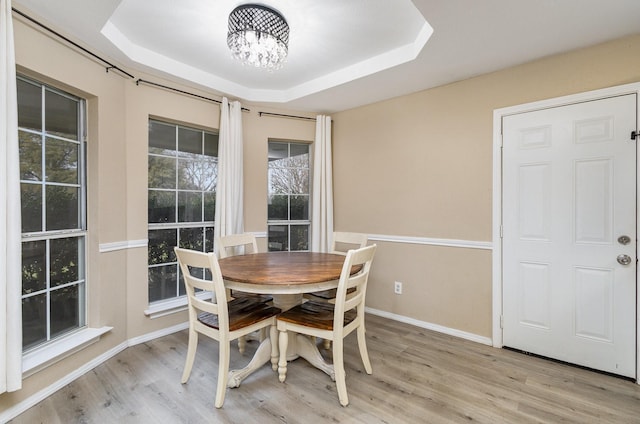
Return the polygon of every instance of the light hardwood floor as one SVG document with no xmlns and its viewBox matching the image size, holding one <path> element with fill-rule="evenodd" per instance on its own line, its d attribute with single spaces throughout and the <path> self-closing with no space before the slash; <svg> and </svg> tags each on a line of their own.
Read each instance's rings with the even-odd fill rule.
<svg viewBox="0 0 640 424">
<path fill-rule="evenodd" d="M 289 365 L 286 383 L 279 383 L 277 373 L 267 366 L 245 380 L 240 388 L 227 390 L 224 408 L 217 410 L 213 407 L 217 369 L 217 344 L 203 337 L 200 342 L 191 378 L 186 385 L 179 384 L 187 345 L 187 335 L 184 331 L 129 348 L 83 376 L 13 420 L 12 423 L 288 423 L 521 423 L 640 423 L 640 386 L 630 381 L 507 350 L 494 348 L 375 316 L 367 315 L 368 346 L 374 375 L 366 375 L 360 362 L 354 333 L 345 340 L 345 363 L 350 406 L 339 406 L 335 385 L 328 376 L 299 359 Z M 254 352 L 257 342 L 249 342 L 244 356 L 232 349 L 231 368 L 243 366 Z"/>
</svg>

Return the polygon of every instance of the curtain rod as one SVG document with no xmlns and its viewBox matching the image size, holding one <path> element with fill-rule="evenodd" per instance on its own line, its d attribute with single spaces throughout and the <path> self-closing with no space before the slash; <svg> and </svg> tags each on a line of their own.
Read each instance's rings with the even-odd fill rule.
<svg viewBox="0 0 640 424">
<path fill-rule="evenodd" d="M 12 7 L 12 11 L 26 19 L 58 37 L 89 55 L 98 60 L 104 64 L 109 65 L 105 68 L 107 73 L 112 69 L 131 78 L 135 78 L 134 76 L 115 65 L 92 52 L 73 41 L 54 30 L 31 17 L 20 11 Z"/>
<path fill-rule="evenodd" d="M 182 94 L 190 96 L 220 104 L 222 103 L 221 101 L 192 93 L 157 83 L 141 79 L 136 79 L 136 85 L 139 85 L 140 83 L 161 88 L 172 91 Z M 250 112 L 248 108 L 241 107 L 241 110 L 245 112 Z"/>
<path fill-rule="evenodd" d="M 291 115 L 274 113 L 266 112 L 259 112 L 260 117 L 264 115 L 267 116 L 281 117 L 295 119 L 308 120 L 312 121 L 316 121 L 316 118 L 307 117 L 301 116 Z"/>
</svg>

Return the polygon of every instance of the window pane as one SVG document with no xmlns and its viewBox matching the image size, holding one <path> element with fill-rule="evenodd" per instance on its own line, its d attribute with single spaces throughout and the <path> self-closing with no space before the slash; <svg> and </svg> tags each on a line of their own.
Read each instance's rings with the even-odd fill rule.
<svg viewBox="0 0 640 424">
<path fill-rule="evenodd" d="M 46 185 L 46 230 L 76 229 L 80 227 L 78 220 L 79 215 L 78 206 L 78 195 L 79 189 L 75 187 L 69 187 Z"/>
<path fill-rule="evenodd" d="M 214 221 L 215 215 L 215 211 L 216 193 L 214 192 L 204 192 L 204 221 Z"/>
<path fill-rule="evenodd" d="M 63 137 L 74 140 L 78 140 L 78 101 L 69 98 L 49 90 L 46 90 L 45 99 L 45 129 L 47 133 Z"/>
<path fill-rule="evenodd" d="M 54 182 L 74 184 L 78 184 L 79 180 L 78 165 L 79 145 L 71 142 L 51 138 L 47 137 L 45 147 L 46 180 L 50 182 Z"/>
<path fill-rule="evenodd" d="M 179 232 L 180 247 L 182 248 L 200 251 L 204 251 L 203 228 L 181 228 Z"/>
<path fill-rule="evenodd" d="M 290 155 L 291 159 L 290 162 L 290 166 L 309 168 L 309 144 L 291 143 L 290 146 Z"/>
<path fill-rule="evenodd" d="M 285 195 L 274 195 L 269 197 L 268 212 L 268 220 L 288 220 L 288 201 L 289 197 Z"/>
<path fill-rule="evenodd" d="M 66 238 L 64 239 L 52 239 L 50 242 L 50 283 L 51 287 L 72 282 L 78 281 L 79 251 L 79 238 Z"/>
<path fill-rule="evenodd" d="M 23 346 L 24 350 L 47 340 L 46 322 L 47 320 L 47 298 L 45 293 L 31 297 L 23 298 L 22 303 Z"/>
<path fill-rule="evenodd" d="M 174 125 L 169 125 L 154 121 L 149 121 L 149 153 L 161 154 L 169 156 L 175 156 L 176 142 L 176 129 Z"/>
<path fill-rule="evenodd" d="M 268 251 L 288 251 L 288 225 L 268 225 Z"/>
<path fill-rule="evenodd" d="M 54 290 L 51 293 L 51 336 L 52 338 L 80 326 L 79 317 L 79 289 L 78 285 L 73 285 Z"/>
<path fill-rule="evenodd" d="M 205 242 L 204 251 L 207 252 L 213 252 L 214 248 L 214 227 L 206 227 L 205 230 Z M 211 279 L 210 276 L 209 279 Z"/>
<path fill-rule="evenodd" d="M 290 196 L 290 220 L 309 220 L 309 196 Z"/>
<path fill-rule="evenodd" d="M 309 169 L 294 168 L 289 170 L 290 192 L 292 194 L 309 194 Z"/>
<path fill-rule="evenodd" d="M 149 268 L 148 277 L 149 275 L 149 302 L 153 302 L 171 298 L 177 296 L 177 264 L 169 265 Z"/>
<path fill-rule="evenodd" d="M 178 130 L 178 152 L 189 153 L 199 155 L 203 154 L 203 148 L 202 131 L 179 127 Z"/>
<path fill-rule="evenodd" d="M 22 183 L 21 186 L 22 233 L 34 232 L 38 232 L 42 230 L 42 186 L 40 185 Z"/>
<path fill-rule="evenodd" d="M 218 156 L 219 137 L 217 134 L 209 133 L 205 133 L 204 155 L 217 158 Z"/>
<path fill-rule="evenodd" d="M 42 240 L 40 241 L 26 242 L 22 243 L 22 291 L 23 295 L 32 293 L 46 289 L 46 241 Z"/>
<path fill-rule="evenodd" d="M 202 207 L 202 193 L 198 192 L 197 193 L 187 192 L 179 192 L 178 197 L 178 218 L 179 222 L 202 222 L 203 218 Z"/>
<path fill-rule="evenodd" d="M 150 230 L 148 234 L 149 239 L 148 244 L 148 261 L 149 265 L 173 262 L 177 261 L 173 248 L 177 245 L 177 229 L 163 229 L 161 230 Z"/>
<path fill-rule="evenodd" d="M 18 123 L 19 127 L 41 131 L 42 127 L 42 90 L 41 86 L 32 84 L 18 78 L 17 83 L 18 109 Z"/>
<path fill-rule="evenodd" d="M 271 168 L 268 170 L 269 186 L 269 194 L 288 194 L 290 191 L 289 185 L 290 175 L 289 170 L 285 168 Z"/>
<path fill-rule="evenodd" d="M 171 191 L 163 191 L 149 190 L 148 195 L 148 219 L 149 223 L 159 223 L 176 222 L 175 210 L 176 200 L 176 193 Z"/>
<path fill-rule="evenodd" d="M 149 188 L 155 188 L 176 189 L 176 159 L 157 156 L 149 156 L 148 163 L 148 180 Z"/>
<path fill-rule="evenodd" d="M 275 167 L 282 167 L 286 166 L 288 159 L 289 154 L 288 151 L 288 143 L 269 142 L 268 147 L 268 160 L 270 168 Z"/>
<path fill-rule="evenodd" d="M 42 181 L 42 137 L 37 134 L 30 133 L 23 131 L 19 131 L 19 146 L 20 168 L 20 176 L 21 180 Z"/>
<path fill-rule="evenodd" d="M 308 242 L 309 240 L 309 225 L 291 225 L 290 230 L 291 241 L 290 250 L 292 251 L 305 250 L 309 250 Z"/>
<path fill-rule="evenodd" d="M 178 188 L 182 190 L 194 190 L 211 191 L 215 190 L 217 177 L 217 161 L 211 158 L 200 156 L 193 159 L 180 159 L 178 162 Z"/>
</svg>

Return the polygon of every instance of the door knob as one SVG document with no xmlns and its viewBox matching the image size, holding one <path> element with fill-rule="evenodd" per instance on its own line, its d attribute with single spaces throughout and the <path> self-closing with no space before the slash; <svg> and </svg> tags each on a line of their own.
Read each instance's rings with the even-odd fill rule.
<svg viewBox="0 0 640 424">
<path fill-rule="evenodd" d="M 630 243 L 631 242 L 631 238 L 630 237 L 626 235 L 621 235 L 623 236 L 618 237 L 617 241 L 621 244 L 624 245 L 626 245 Z"/>
<path fill-rule="evenodd" d="M 617 256 L 617 262 L 621 264 L 622 265 L 628 265 L 630 264 L 632 260 L 630 256 L 625 254 L 622 254 Z"/>
</svg>

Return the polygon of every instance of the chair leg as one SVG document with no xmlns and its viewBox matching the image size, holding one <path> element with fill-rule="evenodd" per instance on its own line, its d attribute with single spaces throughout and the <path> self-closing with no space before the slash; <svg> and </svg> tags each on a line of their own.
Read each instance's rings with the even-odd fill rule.
<svg viewBox="0 0 640 424">
<path fill-rule="evenodd" d="M 246 347 L 246 336 L 242 336 L 237 339 L 238 341 L 238 347 L 240 354 L 244 354 Z"/>
<path fill-rule="evenodd" d="M 273 371 L 278 371 L 278 359 L 279 361 L 278 352 L 278 335 L 277 326 L 273 325 L 269 327 L 269 333 L 271 348 L 271 363 Z"/>
<path fill-rule="evenodd" d="M 288 336 L 287 331 L 279 331 L 279 354 L 280 356 L 278 364 L 279 380 L 280 382 L 284 382 L 286 378 L 287 366 L 287 360 Z"/>
<path fill-rule="evenodd" d="M 365 332 L 365 328 L 362 324 L 357 330 L 357 335 L 358 345 L 360 353 L 361 358 L 367 374 L 372 374 L 372 369 L 370 361 L 366 344 Z"/>
<path fill-rule="evenodd" d="M 191 329 L 189 331 L 188 345 L 188 349 L 183 373 L 181 383 L 184 384 L 188 381 L 191 372 L 195 357 L 198 341 L 198 334 L 195 330 Z"/>
<path fill-rule="evenodd" d="M 333 363 L 335 375 L 335 380 L 340 404 L 343 406 L 347 406 L 349 404 L 346 386 L 346 375 L 344 367 L 343 346 L 343 341 L 342 337 L 337 339 L 333 340 Z"/>
<path fill-rule="evenodd" d="M 220 340 L 219 345 L 219 361 L 218 378 L 215 401 L 215 408 L 222 408 L 224 401 L 227 387 L 230 358 L 230 342 L 227 340 Z"/>
</svg>

